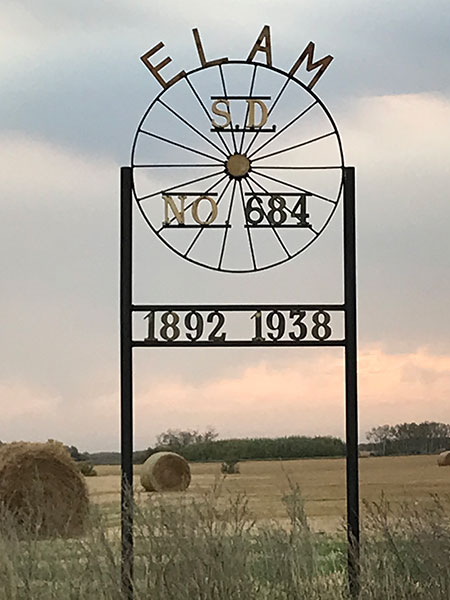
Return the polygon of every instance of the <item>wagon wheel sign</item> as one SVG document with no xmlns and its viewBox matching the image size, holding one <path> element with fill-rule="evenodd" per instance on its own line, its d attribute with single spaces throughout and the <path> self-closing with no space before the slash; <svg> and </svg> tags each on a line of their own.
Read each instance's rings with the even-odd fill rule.
<svg viewBox="0 0 450 600">
<path fill-rule="evenodd" d="M 286 72 L 272 66 L 269 33 L 265 30 L 264 56 L 267 63 L 253 62 L 254 48 L 246 61 L 223 59 L 208 62 L 187 73 L 183 72 L 152 101 L 138 126 L 133 144 L 131 160 L 135 199 L 144 218 L 159 238 L 178 255 L 196 264 L 220 271 L 237 272 L 259 271 L 282 263 L 298 255 L 318 239 L 334 214 L 342 194 L 344 158 L 339 132 L 329 111 L 312 89 L 318 79 L 307 85 L 295 77 L 296 69 Z M 202 57 L 202 45 L 197 31 L 196 37 Z"/>
<path fill-rule="evenodd" d="M 122 577 L 124 599 L 133 599 L 132 469 L 133 409 L 133 347 L 236 347 L 339 346 L 345 349 L 347 475 L 347 513 L 349 548 L 349 582 L 351 595 L 356 598 L 359 592 L 359 516 L 357 418 L 355 217 L 354 168 L 345 166 L 341 139 L 333 117 L 314 89 L 334 58 L 330 54 L 318 59 L 314 42 L 309 42 L 286 71 L 273 65 L 270 27 L 265 25 L 244 59 L 208 58 L 197 28 L 192 31 L 200 65 L 189 71 L 182 70 L 169 78 L 166 68 L 172 59 L 164 53 L 162 41 L 143 54 L 141 60 L 162 88 L 142 116 L 133 139 L 130 166 L 121 168 L 121 419 L 122 453 Z M 167 247 L 188 262 L 216 271 L 231 273 L 254 273 L 280 265 L 306 251 L 322 235 L 335 214 L 342 214 L 343 243 L 344 299 L 343 303 L 226 305 L 134 304 L 132 297 L 132 271 L 133 204 L 137 207 L 150 228 Z"/>
</svg>

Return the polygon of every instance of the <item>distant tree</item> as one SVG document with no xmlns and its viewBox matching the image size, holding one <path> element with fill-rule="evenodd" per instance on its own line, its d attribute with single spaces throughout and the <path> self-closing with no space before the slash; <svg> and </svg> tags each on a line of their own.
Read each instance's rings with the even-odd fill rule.
<svg viewBox="0 0 450 600">
<path fill-rule="evenodd" d="M 151 454 L 152 454 L 156 451 L 153 448 L 149 447 L 147 449 L 133 452 L 133 464 L 143 464 Z"/>
<path fill-rule="evenodd" d="M 217 439 L 219 434 L 216 432 L 214 427 L 209 426 L 206 431 L 202 434 L 200 434 L 200 438 L 199 442 L 202 443 L 206 443 L 211 442 Z"/>
<path fill-rule="evenodd" d="M 384 456 L 386 453 L 386 448 L 389 441 L 393 439 L 393 434 L 392 427 L 386 424 L 381 426 L 375 427 L 365 434 L 368 440 L 368 441 L 378 445 L 381 447 L 381 452 Z"/>
<path fill-rule="evenodd" d="M 408 423 L 404 422 L 391 426 L 385 425 L 372 428 L 366 435 L 368 440 L 377 446 L 380 454 L 423 454 L 436 452 L 443 447 L 447 447 L 450 443 L 450 425 L 443 423 L 426 421 L 421 423 L 412 422 Z"/>
<path fill-rule="evenodd" d="M 196 430 L 189 430 L 169 429 L 157 436 L 157 447 L 164 449 L 169 449 L 173 451 L 180 451 L 189 446 L 197 444 L 207 443 L 213 441 L 218 437 L 218 433 L 211 426 L 203 433 L 201 433 Z"/>
<path fill-rule="evenodd" d="M 85 453 L 82 455 L 84 460 L 87 460 L 91 462 L 95 465 L 121 465 L 121 456 L 120 452 L 97 452 L 95 453 Z"/>
<path fill-rule="evenodd" d="M 77 462 L 83 460 L 83 455 L 79 452 L 78 448 L 72 445 L 73 446 L 65 446 L 73 460 Z"/>
</svg>

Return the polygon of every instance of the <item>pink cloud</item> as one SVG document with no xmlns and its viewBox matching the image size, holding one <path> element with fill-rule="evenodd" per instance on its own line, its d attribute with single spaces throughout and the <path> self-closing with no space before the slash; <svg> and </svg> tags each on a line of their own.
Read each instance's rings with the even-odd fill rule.
<svg viewBox="0 0 450 600">
<path fill-rule="evenodd" d="M 379 96 L 371 96 L 360 99 L 353 107 L 351 114 L 341 116 L 339 120 L 346 149 L 348 164 L 354 163 L 373 175 L 375 168 L 382 164 L 386 175 L 386 169 L 414 174 L 415 167 L 422 173 L 425 167 L 429 178 L 431 173 L 439 173 L 444 165 L 448 144 L 450 102 L 444 95 L 430 93 L 402 94 Z M 433 149 L 425 153 L 424 148 Z"/>
<path fill-rule="evenodd" d="M 233 374 L 194 383 L 174 374 L 170 381 L 158 379 L 145 373 L 136 372 L 137 388 L 135 403 L 135 448 L 141 448 L 153 444 L 157 434 L 170 427 L 203 429 L 212 424 L 223 436 L 270 436 L 296 434 L 344 436 L 344 380 L 343 353 L 340 349 L 298 353 L 291 359 L 287 358 L 281 367 L 279 359 L 274 364 L 264 361 L 237 369 Z M 411 353 L 389 354 L 379 346 L 361 347 L 359 358 L 359 398 L 361 435 L 376 424 L 427 420 L 450 421 L 450 355 L 433 353 L 425 348 Z M 2 384 L 0 390 L 2 401 L 2 440 L 57 438 L 89 450 L 119 449 L 119 400 L 117 391 L 69 402 L 23 386 Z"/>
<path fill-rule="evenodd" d="M 279 435 L 298 434 L 317 435 L 321 434 L 344 435 L 344 379 L 343 356 L 340 351 L 322 351 L 287 360 L 284 367 L 273 366 L 265 362 L 243 368 L 234 375 L 198 384 L 173 379 L 170 383 L 144 386 L 136 401 L 136 409 L 139 414 L 136 431 L 138 439 L 145 436 L 145 428 L 139 424 L 158 422 L 160 430 L 170 427 L 185 427 L 202 428 L 213 422 L 223 436 L 240 435 Z M 435 355 L 424 348 L 408 354 L 388 354 L 379 346 L 362 348 L 359 359 L 359 384 L 360 430 L 362 435 L 373 426 L 381 423 L 414 420 L 450 420 L 450 411 L 446 402 L 450 392 L 450 355 Z"/>
</svg>

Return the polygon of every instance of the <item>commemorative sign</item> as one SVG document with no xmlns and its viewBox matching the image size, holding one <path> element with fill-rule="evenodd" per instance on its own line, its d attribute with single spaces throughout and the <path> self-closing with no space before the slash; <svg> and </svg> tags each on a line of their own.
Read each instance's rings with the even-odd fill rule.
<svg viewBox="0 0 450 600">
<path fill-rule="evenodd" d="M 342 347 L 345 351 L 347 473 L 347 514 L 349 549 L 348 566 L 350 593 L 355 599 L 359 592 L 359 518 L 357 412 L 356 332 L 355 195 L 354 168 L 345 166 L 341 139 L 334 118 L 316 92 L 316 86 L 334 59 L 330 54 L 319 58 L 314 42 L 308 42 L 285 71 L 273 64 L 271 30 L 266 24 L 250 47 L 246 58 L 210 57 L 197 29 L 192 30 L 199 66 L 189 71 L 174 69 L 161 41 L 141 56 L 142 62 L 161 88 L 140 120 L 133 139 L 130 166 L 121 168 L 121 425 L 122 447 L 122 576 L 124 599 L 133 599 L 132 457 L 133 385 L 133 347 L 169 348 L 178 347 Z M 133 205 L 137 207 L 151 230 L 172 251 L 186 261 L 215 271 L 231 273 L 253 273 L 276 267 L 309 249 L 324 233 L 332 218 L 342 217 L 344 302 L 336 303 L 298 304 L 190 304 L 134 304 L 132 296 L 132 271 Z"/>
</svg>

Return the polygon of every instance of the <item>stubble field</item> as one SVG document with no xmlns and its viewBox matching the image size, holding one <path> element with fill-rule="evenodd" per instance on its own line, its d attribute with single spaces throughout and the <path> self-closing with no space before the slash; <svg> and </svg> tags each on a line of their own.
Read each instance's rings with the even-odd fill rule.
<svg viewBox="0 0 450 600">
<path fill-rule="evenodd" d="M 183 495 L 198 497 L 208 492 L 215 486 L 220 486 L 220 494 L 225 502 L 228 496 L 243 493 L 249 499 L 249 507 L 256 520 L 262 522 L 273 519 L 281 523 L 287 519 L 286 509 L 282 499 L 292 485 L 298 485 L 305 503 L 306 512 L 314 529 L 329 532 L 339 530 L 345 518 L 345 459 L 311 459 L 286 461 L 251 461 L 240 463 L 241 474 L 222 477 L 219 463 L 191 464 L 192 480 L 190 487 Z M 433 495 L 437 495 L 445 505 L 450 506 L 450 468 L 438 468 L 435 456 L 409 456 L 405 457 L 373 457 L 360 459 L 361 499 L 370 502 L 379 501 L 382 494 L 392 503 L 393 510 L 401 510 L 402 503 L 431 503 Z M 120 466 L 98 466 L 98 476 L 87 479 L 92 501 L 101 505 L 110 516 L 111 524 L 119 524 Z M 151 501 L 152 494 L 145 493 L 139 482 L 139 465 L 135 469 L 135 494 L 138 502 L 146 503 Z M 175 499 L 179 494 L 164 494 Z"/>
</svg>

